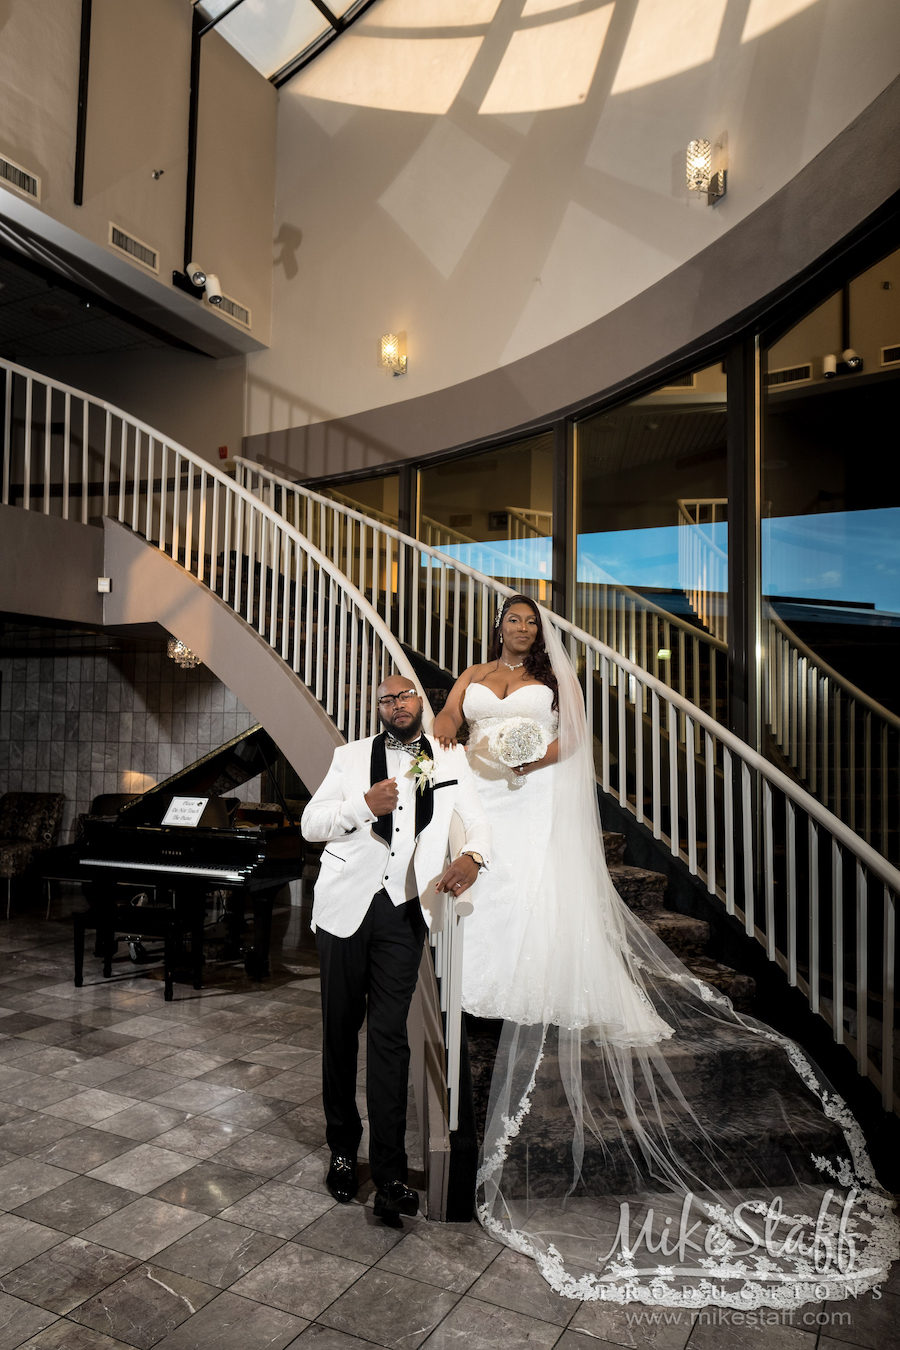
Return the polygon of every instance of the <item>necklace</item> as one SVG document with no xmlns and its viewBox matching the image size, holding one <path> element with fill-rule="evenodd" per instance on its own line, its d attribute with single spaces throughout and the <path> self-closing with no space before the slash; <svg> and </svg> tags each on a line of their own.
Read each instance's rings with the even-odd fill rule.
<svg viewBox="0 0 900 1350">
<path fill-rule="evenodd" d="M 504 658 L 500 657 L 499 659 L 500 663 L 504 665 L 512 671 L 520 668 L 524 665 L 524 661 L 514 664 L 507 662 Z"/>
</svg>

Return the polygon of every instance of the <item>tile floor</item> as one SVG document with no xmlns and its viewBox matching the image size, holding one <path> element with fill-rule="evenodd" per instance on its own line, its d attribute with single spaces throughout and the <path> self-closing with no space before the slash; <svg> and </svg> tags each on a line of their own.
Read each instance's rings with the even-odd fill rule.
<svg viewBox="0 0 900 1350">
<path fill-rule="evenodd" d="M 800 1310 L 789 1324 L 759 1326 L 568 1301 L 553 1294 L 529 1260 L 498 1245 L 473 1225 L 441 1225 L 416 1218 L 394 1232 L 372 1218 L 370 1184 L 352 1206 L 335 1206 L 322 1183 L 327 1159 L 319 1082 L 321 1029 L 315 959 L 296 909 L 277 914 L 273 979 L 256 987 L 231 967 L 209 967 L 203 993 L 178 984 L 174 1003 L 164 1004 L 158 970 L 116 961 L 113 979 L 104 982 L 89 958 L 82 990 L 71 984 L 69 896 L 57 904 L 51 922 L 19 915 L 0 929 L 0 1350 L 122 1350 L 288 1350 L 363 1350 L 372 1344 L 396 1350 L 588 1349 L 597 1344 L 665 1350 L 838 1350 L 852 1345 L 884 1350 L 900 1341 L 900 1275 L 876 1299 Z"/>
</svg>

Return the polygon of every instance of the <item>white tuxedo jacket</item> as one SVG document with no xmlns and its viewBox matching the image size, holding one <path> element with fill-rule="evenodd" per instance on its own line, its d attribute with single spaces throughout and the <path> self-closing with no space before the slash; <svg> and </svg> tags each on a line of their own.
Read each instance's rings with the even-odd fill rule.
<svg viewBox="0 0 900 1350">
<path fill-rule="evenodd" d="M 392 816 L 384 816 L 373 822 L 364 798 L 370 786 L 387 777 L 384 738 L 382 734 L 337 747 L 328 773 L 304 811 L 300 829 L 309 842 L 325 842 L 319 877 L 315 886 L 312 925 L 340 937 L 349 937 L 360 927 L 374 895 L 380 889 L 392 831 Z M 490 848 L 490 828 L 481 805 L 473 775 L 461 746 L 447 751 L 423 738 L 423 747 L 429 745 L 436 770 L 434 787 L 416 795 L 416 843 L 413 866 L 424 917 L 429 925 L 442 911 L 443 897 L 436 894 L 433 887 L 446 868 L 452 827 L 455 841 L 465 835 L 458 848 L 479 852 L 488 863 Z"/>
</svg>

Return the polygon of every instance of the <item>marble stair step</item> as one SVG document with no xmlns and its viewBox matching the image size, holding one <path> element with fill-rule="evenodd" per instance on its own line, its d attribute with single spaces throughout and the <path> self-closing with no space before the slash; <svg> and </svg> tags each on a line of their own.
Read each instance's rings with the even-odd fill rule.
<svg viewBox="0 0 900 1350">
<path fill-rule="evenodd" d="M 664 874 L 646 869 L 620 864 L 610 864 L 609 870 L 612 881 L 622 899 L 631 910 L 640 917 L 644 918 L 663 909 L 667 879 Z"/>
<path fill-rule="evenodd" d="M 710 928 L 707 922 L 673 911 L 663 909 L 646 917 L 644 921 L 666 945 L 669 949 L 683 961 L 687 962 L 688 957 L 702 958 L 710 936 Z"/>
<path fill-rule="evenodd" d="M 697 956 L 689 955 L 684 958 L 684 963 L 693 974 L 728 997 L 738 1012 L 750 1012 L 756 988 L 755 979 L 714 960 L 708 956 Z"/>
<path fill-rule="evenodd" d="M 626 840 L 624 833 L 603 830 L 603 839 L 607 864 L 610 868 L 623 865 Z"/>
</svg>

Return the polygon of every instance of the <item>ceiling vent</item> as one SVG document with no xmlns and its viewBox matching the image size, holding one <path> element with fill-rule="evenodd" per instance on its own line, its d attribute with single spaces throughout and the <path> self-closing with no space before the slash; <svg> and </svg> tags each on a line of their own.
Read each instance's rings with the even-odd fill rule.
<svg viewBox="0 0 900 1350">
<path fill-rule="evenodd" d="M 679 389 L 693 389 L 695 384 L 695 378 L 693 372 L 671 380 L 661 387 L 660 393 L 666 390 Z"/>
<path fill-rule="evenodd" d="M 0 156 L 0 183 L 12 188 L 33 200 L 39 202 L 41 198 L 41 179 L 4 156 Z"/>
<path fill-rule="evenodd" d="M 812 381 L 812 367 L 811 362 L 799 365 L 768 371 L 765 381 L 768 387 L 791 385 Z"/>
<path fill-rule="evenodd" d="M 234 320 L 250 330 L 251 326 L 251 313 L 248 309 L 229 297 L 223 294 L 220 303 L 217 307 L 219 311 L 227 314 Z"/>
<path fill-rule="evenodd" d="M 900 364 L 900 343 L 894 345 L 882 348 L 881 353 L 881 365 L 886 366 Z"/>
<path fill-rule="evenodd" d="M 109 244 L 113 248 L 157 274 L 159 270 L 157 251 L 130 235 L 110 221 L 109 230 Z"/>
</svg>

